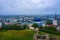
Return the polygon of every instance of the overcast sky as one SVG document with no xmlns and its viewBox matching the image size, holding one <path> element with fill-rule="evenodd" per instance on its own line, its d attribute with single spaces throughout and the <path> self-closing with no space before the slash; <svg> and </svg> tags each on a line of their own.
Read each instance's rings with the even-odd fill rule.
<svg viewBox="0 0 60 40">
<path fill-rule="evenodd" d="M 41 15 L 50 14 L 54 14 L 56 12 L 58 15 L 60 12 L 60 0 L 0 0 L 0 15 L 17 15 L 15 14 L 20 15 Z"/>
</svg>

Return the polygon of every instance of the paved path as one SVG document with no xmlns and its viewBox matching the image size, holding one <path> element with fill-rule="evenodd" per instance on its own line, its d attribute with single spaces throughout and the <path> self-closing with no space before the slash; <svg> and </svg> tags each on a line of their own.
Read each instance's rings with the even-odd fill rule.
<svg viewBox="0 0 60 40">
<path fill-rule="evenodd" d="M 32 27 L 32 24 L 29 24 L 29 28 L 31 29 L 35 29 Z"/>
</svg>

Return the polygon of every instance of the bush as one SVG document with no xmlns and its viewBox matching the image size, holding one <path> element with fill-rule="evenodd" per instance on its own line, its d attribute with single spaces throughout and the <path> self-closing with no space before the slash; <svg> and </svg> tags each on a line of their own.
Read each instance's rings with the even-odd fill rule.
<svg viewBox="0 0 60 40">
<path fill-rule="evenodd" d="M 38 29 L 38 24 L 37 23 L 33 23 L 32 27 L 34 27 L 34 31 L 37 27 Z"/>
<path fill-rule="evenodd" d="M 14 24 L 11 29 L 16 30 L 20 30 L 21 29 L 21 25 L 18 25 Z"/>
<path fill-rule="evenodd" d="M 43 30 L 43 26 L 41 26 L 40 25 L 39 30 Z"/>
<path fill-rule="evenodd" d="M 29 29 L 28 25 L 26 24 L 24 24 L 23 27 L 23 29 Z"/>
<path fill-rule="evenodd" d="M 23 24 L 25 25 L 15 24 L 14 25 L 8 24 L 10 25 L 6 25 L 2 28 L 4 29 L 11 30 L 22 30 L 30 28 L 27 26 L 29 25 Z"/>
<path fill-rule="evenodd" d="M 39 30 L 50 34 L 60 35 L 60 32 L 57 31 L 56 27 L 52 26 L 53 27 L 46 27 L 48 26 L 44 27 L 44 29 L 40 28 Z"/>
<path fill-rule="evenodd" d="M 53 26 L 45 26 L 45 29 L 54 30 L 52 31 L 57 31 L 57 28 Z"/>
<path fill-rule="evenodd" d="M 13 24 L 15 25 L 8 24 L 10 25 L 4 25 L 6 26 L 2 29 L 13 30 L 21 30 L 24 29 L 20 26 L 22 25 Z"/>
<path fill-rule="evenodd" d="M 12 25 L 5 25 L 3 29 L 7 29 L 7 30 L 12 28 Z"/>
<path fill-rule="evenodd" d="M 48 19 L 46 24 L 53 24 L 52 20 Z"/>
</svg>

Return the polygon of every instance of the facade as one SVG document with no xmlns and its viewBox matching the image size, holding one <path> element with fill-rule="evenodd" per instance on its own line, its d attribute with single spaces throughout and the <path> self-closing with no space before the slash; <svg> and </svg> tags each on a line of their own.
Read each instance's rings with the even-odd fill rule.
<svg viewBox="0 0 60 40">
<path fill-rule="evenodd" d="M 57 25 L 57 20 L 53 20 L 53 25 L 57 26 L 58 24 Z"/>
<path fill-rule="evenodd" d="M 2 22 L 0 22 L 0 28 L 2 28 Z"/>
<path fill-rule="evenodd" d="M 57 20 L 57 16 L 55 12 L 55 16 L 53 21 L 53 25 L 57 26 L 58 25 Z"/>
<path fill-rule="evenodd" d="M 45 26 L 45 22 L 40 19 L 42 18 L 35 18 L 33 23 L 37 23 L 39 26 L 43 26 L 44 27 Z"/>
<path fill-rule="evenodd" d="M 57 28 L 58 31 L 60 31 L 60 25 L 58 25 Z"/>
<path fill-rule="evenodd" d="M 50 18 L 49 17 L 50 21 L 51 19 L 53 24 L 49 24 L 46 26 L 53 26 L 57 27 L 58 23 L 57 19 L 57 15 L 55 14 L 54 18 Z"/>
</svg>

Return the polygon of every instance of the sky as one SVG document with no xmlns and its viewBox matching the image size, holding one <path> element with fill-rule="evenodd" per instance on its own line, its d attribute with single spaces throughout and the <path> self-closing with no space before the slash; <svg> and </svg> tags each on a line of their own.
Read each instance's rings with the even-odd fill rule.
<svg viewBox="0 0 60 40">
<path fill-rule="evenodd" d="M 50 14 L 54 14 L 56 12 L 58 14 L 60 14 L 60 0 L 0 0 L 0 15 L 41 15 Z"/>
</svg>

